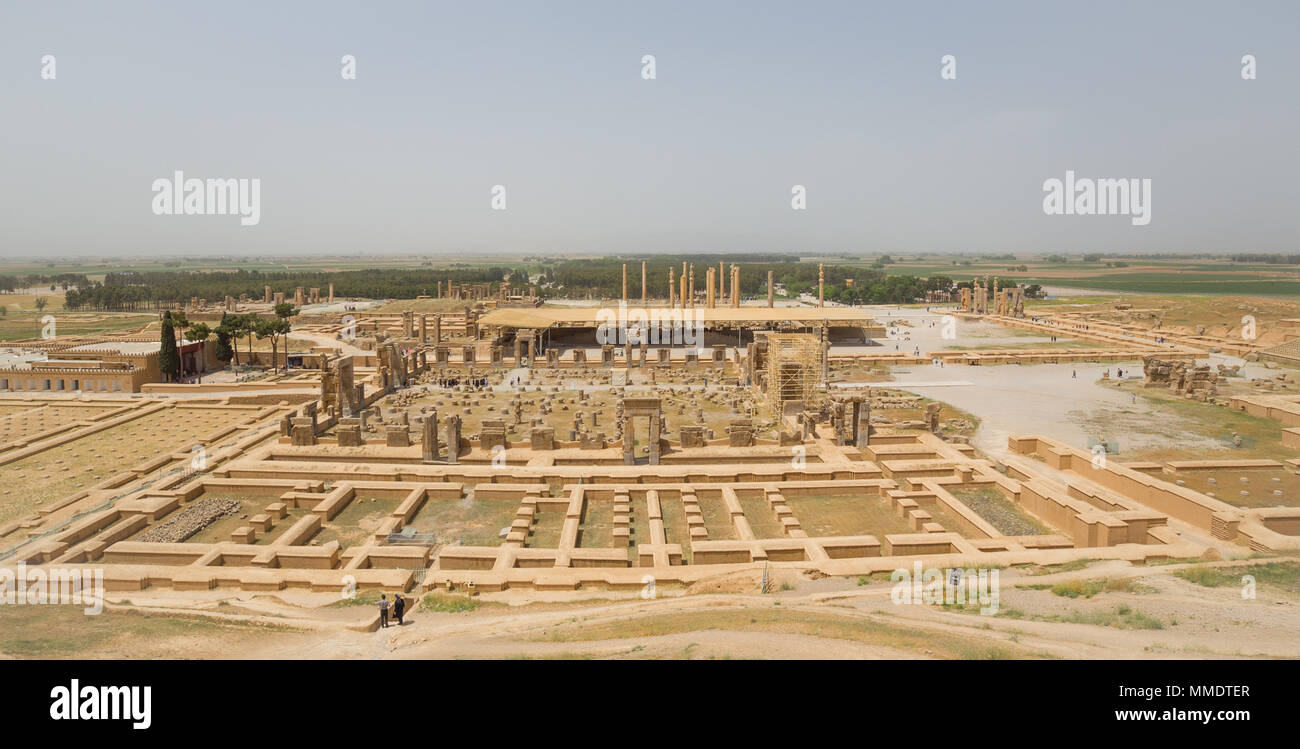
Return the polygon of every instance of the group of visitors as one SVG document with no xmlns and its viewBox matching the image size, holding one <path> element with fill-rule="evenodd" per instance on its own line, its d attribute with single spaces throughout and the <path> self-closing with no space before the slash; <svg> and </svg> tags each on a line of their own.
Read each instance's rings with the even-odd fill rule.
<svg viewBox="0 0 1300 749">
<path fill-rule="evenodd" d="M 462 381 L 466 386 L 474 390 L 480 390 L 488 387 L 488 378 L 472 378 Z M 437 382 L 438 387 L 443 388 L 453 388 L 463 383 L 460 378 L 439 378 Z"/>
<path fill-rule="evenodd" d="M 387 628 L 389 625 L 390 609 L 398 625 L 401 626 L 404 622 L 403 620 L 406 607 L 406 602 L 400 593 L 396 593 L 392 602 L 388 601 L 385 594 L 381 594 L 379 599 L 378 606 L 380 614 L 380 628 Z"/>
</svg>

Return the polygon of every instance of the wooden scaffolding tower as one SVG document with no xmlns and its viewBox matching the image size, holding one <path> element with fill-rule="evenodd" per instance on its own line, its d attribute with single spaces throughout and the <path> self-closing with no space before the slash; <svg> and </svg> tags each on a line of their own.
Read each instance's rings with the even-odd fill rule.
<svg viewBox="0 0 1300 749">
<path fill-rule="evenodd" d="M 813 409 L 820 403 L 823 394 L 820 381 L 822 346 L 818 336 L 802 333 L 768 333 L 762 337 L 767 344 L 766 357 L 766 395 L 768 403 L 775 414 L 783 414 L 788 403 L 795 401 L 802 403 L 803 410 Z"/>
</svg>

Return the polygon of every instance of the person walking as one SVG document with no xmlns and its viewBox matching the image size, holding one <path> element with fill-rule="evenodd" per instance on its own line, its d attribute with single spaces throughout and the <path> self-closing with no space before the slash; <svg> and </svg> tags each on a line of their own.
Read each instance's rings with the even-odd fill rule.
<svg viewBox="0 0 1300 749">
<path fill-rule="evenodd" d="M 380 615 L 380 624 L 381 628 L 388 628 L 389 612 L 389 601 L 387 600 L 385 595 L 381 594 L 378 604 Z"/>
<path fill-rule="evenodd" d="M 405 602 L 400 593 L 396 593 L 393 605 L 393 610 L 398 626 L 403 625 L 403 616 L 405 608 Z"/>
</svg>

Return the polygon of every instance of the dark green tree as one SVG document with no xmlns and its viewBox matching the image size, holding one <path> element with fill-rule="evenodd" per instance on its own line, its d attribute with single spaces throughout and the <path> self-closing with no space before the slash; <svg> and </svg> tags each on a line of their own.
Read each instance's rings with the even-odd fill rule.
<svg viewBox="0 0 1300 749">
<path fill-rule="evenodd" d="M 176 344 L 175 331 L 170 311 L 164 311 L 161 329 L 159 364 L 160 371 L 171 381 L 175 381 L 180 369 L 180 360 Z"/>
</svg>

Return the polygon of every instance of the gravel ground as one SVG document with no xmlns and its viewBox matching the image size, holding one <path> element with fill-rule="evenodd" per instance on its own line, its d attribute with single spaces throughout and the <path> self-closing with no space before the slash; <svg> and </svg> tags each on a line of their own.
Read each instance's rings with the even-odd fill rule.
<svg viewBox="0 0 1300 749">
<path fill-rule="evenodd" d="M 232 499 L 220 498 L 205 498 L 182 510 L 170 519 L 146 529 L 136 540 L 144 542 L 173 543 L 182 542 L 217 520 L 238 512 L 241 506 L 239 502 Z"/>
</svg>

